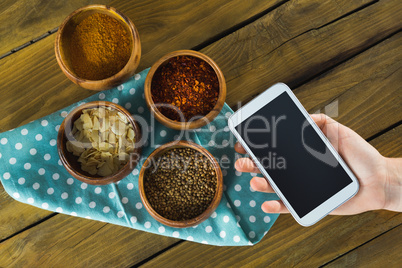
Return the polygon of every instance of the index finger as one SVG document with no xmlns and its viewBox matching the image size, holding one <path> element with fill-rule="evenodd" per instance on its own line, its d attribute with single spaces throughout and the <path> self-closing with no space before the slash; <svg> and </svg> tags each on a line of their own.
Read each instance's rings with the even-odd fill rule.
<svg viewBox="0 0 402 268">
<path fill-rule="evenodd" d="M 236 152 L 240 153 L 241 154 L 246 154 L 246 151 L 245 150 L 239 142 L 236 142 L 235 146 L 234 147 Z"/>
</svg>

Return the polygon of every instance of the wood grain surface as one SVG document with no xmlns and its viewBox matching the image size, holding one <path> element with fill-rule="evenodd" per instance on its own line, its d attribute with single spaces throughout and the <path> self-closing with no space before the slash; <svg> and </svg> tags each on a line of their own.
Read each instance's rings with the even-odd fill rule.
<svg viewBox="0 0 402 268">
<path fill-rule="evenodd" d="M 138 262 L 171 245 L 178 241 L 174 238 L 161 236 L 154 237 L 158 239 L 151 239 L 148 233 L 110 224 L 60 214 L 40 224 L 5 241 L 0 244 L 0 267 L 109 267 L 127 267 Z"/>
<path fill-rule="evenodd" d="M 19 202 L 14 199 L 6 192 L 0 183 L 0 241 L 1 241 L 28 226 L 35 223 L 44 218 L 52 214 L 52 212 L 33 207 L 23 203 Z"/>
<path fill-rule="evenodd" d="M 90 0 L 51 1 L 35 0 L 28 1 L 18 0 L 2 0 L 0 3 L 0 56 L 14 49 L 19 49 L 19 47 L 44 35 L 47 35 L 49 31 L 57 27 L 69 13 L 80 7 L 94 2 Z"/>
<path fill-rule="evenodd" d="M 182 40 L 181 36 L 188 37 L 190 32 L 194 38 L 203 41 L 219 33 L 256 15 L 282 2 L 284 0 L 255 1 L 241 1 L 237 0 L 228 2 L 224 4 L 220 2 L 211 0 L 187 1 L 183 0 L 167 1 L 148 1 L 144 0 L 138 1 L 100 0 L 95 1 L 87 0 L 54 1 L 34 0 L 26 1 L 22 0 L 3 0 L 0 4 L 0 56 L 29 42 L 34 41 L 59 26 L 66 16 L 76 9 L 91 4 L 105 4 L 119 9 L 132 19 L 135 25 L 145 31 L 139 35 L 152 37 L 145 33 L 164 30 L 153 37 L 155 44 L 146 48 L 146 52 L 153 49 L 156 44 L 164 43 L 171 38 L 177 37 L 171 42 L 185 41 L 189 38 Z M 189 25 L 197 25 L 200 30 L 195 32 Z M 201 22 L 204 20 L 210 20 L 208 24 Z M 205 35 L 206 30 L 211 32 Z M 199 36 L 194 37 L 194 33 Z"/>
<path fill-rule="evenodd" d="M 312 113 L 323 112 L 351 128 L 366 139 L 395 124 L 402 121 L 402 97 L 400 87 L 402 80 L 402 32 L 397 34 L 349 60 L 296 89 L 295 93 L 307 110 Z M 367 126 L 361 122 L 369 122 Z"/>
<path fill-rule="evenodd" d="M 238 101 L 246 102 L 279 80 L 295 88 L 296 95 L 310 112 L 320 111 L 334 114 L 336 119 L 355 130 L 370 142 L 387 157 L 402 157 L 402 129 L 400 124 L 402 115 L 400 87 L 402 81 L 401 20 L 402 3 L 398 0 L 362 1 L 331 0 L 257 1 L 233 1 L 222 4 L 217 1 L 179 1 L 108 1 L 131 18 L 139 30 L 144 51 L 139 70 L 146 68 L 164 54 L 173 50 L 197 47 L 216 61 L 223 71 L 228 82 L 227 102 L 235 108 Z M 398 246 L 398 240 L 391 236 L 400 236 L 401 214 L 384 211 L 369 212 L 347 217 L 329 216 L 313 227 L 304 228 L 296 224 L 290 215 L 281 216 L 265 238 L 254 247 L 215 247 L 169 238 L 114 225 L 59 214 L 47 219 L 52 213 L 12 200 L 0 185 L 0 267 L 57 266 L 103 266 L 124 267 L 140 264 L 165 267 L 181 266 L 240 266 L 265 267 L 270 264 L 277 266 L 362 265 L 383 263 L 373 259 L 386 260 L 386 251 Z M 1 101 L 0 110 L 0 132 L 10 129 L 46 115 L 94 93 L 73 85 L 60 71 L 55 60 L 53 50 L 54 34 L 0 60 Z M 0 31 L 0 52 L 37 35 L 56 27 L 73 6 L 82 3 L 78 0 L 58 5 L 37 0 L 12 2 L 7 0 L 0 4 L 0 10 L 9 17 L 13 10 L 22 23 L 10 29 L 20 32 L 2 44 L 7 31 Z M 25 19 L 19 12 L 28 12 L 17 8 L 22 5 L 44 9 L 36 14 L 32 11 Z"/>
<path fill-rule="evenodd" d="M 280 216 L 270 232 L 260 243 L 251 247 L 213 247 L 206 245 L 199 245 L 188 242 L 184 242 L 164 252 L 146 263 L 142 267 L 238 267 L 317 267 L 359 245 L 370 239 L 370 235 L 378 236 L 378 222 L 371 224 L 372 219 L 382 218 L 382 228 L 392 228 L 401 222 L 401 217 L 394 219 L 395 215 L 390 214 L 385 218 L 385 212 L 373 212 L 370 217 L 358 216 L 339 217 L 333 216 L 325 219 L 319 226 L 306 229 L 294 223 L 294 219 L 289 215 Z M 395 220 L 389 224 L 390 219 Z M 336 227 L 340 224 L 343 228 Z"/>
<path fill-rule="evenodd" d="M 276 29 L 282 20 L 292 20 L 298 17 L 303 20 L 307 20 L 303 15 L 297 16 L 293 13 L 291 17 L 279 12 L 280 8 L 257 21 L 224 38 L 221 42 L 216 42 L 202 52 L 212 55 L 214 51 L 220 51 L 219 55 L 214 58 L 227 77 L 228 96 L 227 101 L 230 106 L 234 105 L 240 100 L 249 100 L 263 90 L 278 81 L 284 82 L 292 88 L 296 87 L 328 69 L 333 67 L 361 51 L 366 49 L 395 32 L 399 31 L 402 27 L 402 22 L 399 18 L 402 11 L 402 3 L 397 0 L 379 1 L 365 8 L 333 22 L 329 21 L 320 27 L 315 26 L 291 36 L 279 45 L 272 45 L 280 29 Z M 226 60 L 231 58 L 231 53 L 241 54 L 246 48 L 250 48 L 246 62 L 237 67 L 234 63 Z M 310 5 L 314 2 L 313 8 L 320 10 L 321 5 L 327 6 L 329 1 L 307 1 L 306 5 Z M 262 24 L 267 26 L 267 30 L 255 33 L 253 26 Z M 259 56 L 254 48 L 257 44 L 265 44 Z M 224 50 L 227 44 L 232 44 L 231 49 Z M 295 10 L 304 10 L 299 5 Z M 315 17 L 309 17 L 309 20 L 316 21 Z M 317 17 L 322 12 L 317 12 Z M 288 3 L 290 6 L 294 1 Z M 296 21 L 292 22 L 297 25 Z"/>
<path fill-rule="evenodd" d="M 381 154 L 387 157 L 402 157 L 402 150 L 397 146 L 390 146 L 388 145 L 389 141 L 392 141 L 394 145 L 397 144 L 402 144 L 402 125 L 399 125 L 399 126 L 393 129 L 392 129 L 384 134 L 373 140 L 371 143 L 374 147 L 378 149 Z"/>
<path fill-rule="evenodd" d="M 399 225 L 381 236 L 352 251 L 324 267 L 359 267 L 363 266 L 368 268 L 373 267 L 373 268 L 380 267 L 400 267 L 402 256 L 402 245 L 401 241 L 402 233 L 402 225 Z"/>
</svg>

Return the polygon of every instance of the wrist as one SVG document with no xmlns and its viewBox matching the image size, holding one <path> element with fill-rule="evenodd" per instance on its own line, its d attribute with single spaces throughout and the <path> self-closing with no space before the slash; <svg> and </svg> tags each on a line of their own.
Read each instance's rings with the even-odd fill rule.
<svg viewBox="0 0 402 268">
<path fill-rule="evenodd" d="M 385 190 L 385 200 L 384 209 L 394 211 L 402 212 L 402 158 L 385 158 L 386 166 Z"/>
</svg>

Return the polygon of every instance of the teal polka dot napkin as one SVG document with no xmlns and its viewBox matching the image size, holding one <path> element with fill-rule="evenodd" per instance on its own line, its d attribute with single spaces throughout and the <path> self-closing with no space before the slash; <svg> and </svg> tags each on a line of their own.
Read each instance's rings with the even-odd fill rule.
<svg viewBox="0 0 402 268">
<path fill-rule="evenodd" d="M 278 214 L 264 214 L 259 206 L 266 200 L 278 199 L 276 195 L 254 192 L 248 185 L 252 175 L 234 171 L 234 160 L 241 156 L 236 154 L 233 148 L 235 140 L 227 125 L 227 119 L 233 112 L 226 104 L 217 118 L 209 124 L 197 130 L 181 132 L 167 128 L 155 121 L 145 103 L 143 89 L 145 79 L 149 68 L 134 76 L 127 82 L 113 89 L 98 93 L 80 102 L 40 119 L 18 128 L 0 134 L 0 179 L 7 193 L 18 201 L 48 210 L 75 216 L 107 222 L 153 233 L 213 245 L 229 246 L 252 245 L 261 240 L 271 227 L 277 218 Z M 224 177 L 224 192 L 221 203 L 211 217 L 197 226 L 180 229 L 165 226 L 153 219 L 144 208 L 139 196 L 138 185 L 138 174 L 145 159 L 157 146 L 175 140 L 189 140 L 202 145 L 216 157 L 221 166 Z M 102 186 L 89 185 L 72 178 L 62 165 L 58 156 L 56 141 L 59 127 L 66 115 L 77 106 L 95 100 L 105 100 L 120 104 L 133 114 L 142 129 L 146 142 L 142 152 L 143 159 L 133 172 L 118 183 Z"/>
</svg>

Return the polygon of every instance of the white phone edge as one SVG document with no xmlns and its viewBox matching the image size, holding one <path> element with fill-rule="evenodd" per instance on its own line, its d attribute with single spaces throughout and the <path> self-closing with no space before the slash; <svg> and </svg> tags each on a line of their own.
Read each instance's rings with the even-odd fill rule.
<svg viewBox="0 0 402 268">
<path fill-rule="evenodd" d="M 234 135 L 250 156 L 261 172 L 268 181 L 296 221 L 301 225 L 307 227 L 316 223 L 354 196 L 359 191 L 359 184 L 357 179 L 353 173 L 320 129 L 313 120 L 289 87 L 283 83 L 277 83 L 272 86 L 256 97 L 229 117 L 228 122 L 229 128 Z M 235 128 L 236 126 L 249 117 L 261 108 L 266 105 L 277 97 L 283 92 L 287 92 L 288 94 L 322 140 L 352 180 L 352 182 L 344 188 L 314 209 L 306 215 L 300 218 L 282 193 L 249 148 Z"/>
</svg>

